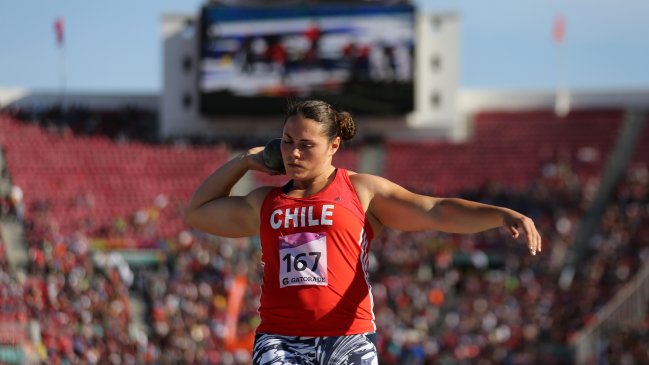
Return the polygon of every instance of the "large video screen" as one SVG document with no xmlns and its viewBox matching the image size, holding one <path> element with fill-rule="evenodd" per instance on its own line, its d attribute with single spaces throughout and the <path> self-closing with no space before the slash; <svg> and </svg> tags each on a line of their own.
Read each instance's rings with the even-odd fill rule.
<svg viewBox="0 0 649 365">
<path fill-rule="evenodd" d="M 364 114 L 405 114 L 413 109 L 414 8 L 410 5 L 357 5 L 312 4 L 306 5 L 245 7 L 241 6 L 211 5 L 203 7 L 201 17 L 200 62 L 198 79 L 200 96 L 200 109 L 203 114 L 209 115 L 282 113 L 288 99 L 320 98 L 349 111 Z"/>
</svg>

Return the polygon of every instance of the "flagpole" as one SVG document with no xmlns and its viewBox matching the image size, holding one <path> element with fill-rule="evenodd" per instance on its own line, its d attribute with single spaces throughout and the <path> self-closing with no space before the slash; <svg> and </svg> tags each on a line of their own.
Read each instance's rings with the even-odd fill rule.
<svg viewBox="0 0 649 365">
<path fill-rule="evenodd" d="M 555 103 L 554 107 L 556 115 L 562 118 L 569 114 L 571 106 L 570 93 L 568 88 L 566 76 L 565 45 L 565 18 L 560 14 L 555 20 L 553 35 L 557 50 L 556 55 L 557 79 L 557 89 L 555 97 Z"/>
<path fill-rule="evenodd" d="M 66 89 L 66 56 L 65 43 L 63 42 L 59 47 L 59 72 L 60 94 L 60 105 L 62 110 L 65 109 Z"/>
<path fill-rule="evenodd" d="M 64 30 L 65 26 L 63 17 L 60 17 L 56 19 L 55 18 L 54 27 L 57 44 L 59 51 L 59 101 L 61 110 L 63 111 L 65 107 L 66 100 L 66 60 L 65 39 Z"/>
</svg>

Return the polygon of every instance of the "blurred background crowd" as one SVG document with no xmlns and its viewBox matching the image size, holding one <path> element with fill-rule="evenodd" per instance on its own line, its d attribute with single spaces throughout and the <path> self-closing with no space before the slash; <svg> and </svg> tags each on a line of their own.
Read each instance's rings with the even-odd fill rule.
<svg viewBox="0 0 649 365">
<path fill-rule="evenodd" d="M 23 226 L 25 266 L 9 265 L 6 244 L 2 244 L 0 338 L 5 359 L 11 359 L 11 345 L 21 344 L 20 360 L 46 364 L 249 364 L 250 348 L 257 323 L 260 278 L 259 245 L 258 239 L 228 239 L 204 234 L 177 223 L 184 203 L 206 171 L 196 167 L 206 147 L 213 166 L 227 160 L 227 146 L 149 145 L 137 141 L 119 142 L 109 137 L 73 132 L 68 135 L 10 113 L 2 113 L 0 124 L 4 137 L 3 176 L 9 182 L 3 192 L 2 227 Z M 594 321 L 595 316 L 649 261 L 649 171 L 638 158 L 618 180 L 573 275 L 563 270 L 579 228 L 594 201 L 600 179 L 588 163 L 564 149 L 540 158 L 535 175 L 525 184 L 513 187 L 505 180 L 485 180 L 484 184 L 452 192 L 456 196 L 511 207 L 533 218 L 543 237 L 543 252 L 531 257 L 523 244 L 512 239 L 507 232 L 495 230 L 475 235 L 457 235 L 434 232 L 410 233 L 386 230 L 373 241 L 370 268 L 378 334 L 378 346 L 382 364 L 570 364 L 575 360 L 571 344 L 578 332 Z M 112 200 L 122 192 L 107 192 L 92 184 L 70 190 L 45 168 L 35 172 L 23 148 L 39 152 L 47 150 L 64 160 L 85 158 L 81 151 L 86 143 L 104 148 L 96 151 L 91 164 L 76 163 L 78 178 L 115 174 L 129 182 L 121 188 L 144 194 L 143 201 Z M 609 331 L 599 357 L 615 363 L 641 364 L 648 362 L 649 315 L 640 320 Z M 120 164 L 136 156 L 119 157 L 122 149 L 152 150 L 146 174 L 166 173 L 174 155 L 197 160 L 188 167 L 196 169 L 146 186 L 146 195 L 137 185 L 143 184 L 124 167 L 117 172 L 107 159 L 116 158 Z M 341 165 L 353 165 L 363 143 L 346 147 Z M 39 180 L 45 192 L 35 191 L 24 177 Z M 438 190 L 453 191 L 432 181 L 425 193 Z M 55 148 L 64 140 L 71 154 Z M 92 213 L 100 208 L 112 213 L 103 217 Z M 173 181 L 190 179 L 191 185 Z"/>
<path fill-rule="evenodd" d="M 500 4 L 435 0 L 322 1 L 200 0 L 142 2 L 116 1 L 105 7 L 58 2 L 33 4 L 28 1 L 0 4 L 0 35 L 4 49 L 0 67 L 0 364 L 113 365 L 146 364 L 249 364 L 258 316 L 261 274 L 259 237 L 236 239 L 212 236 L 192 229 L 183 222 L 183 210 L 199 183 L 219 166 L 245 150 L 279 136 L 287 100 L 322 99 L 353 114 L 359 134 L 335 154 L 335 166 L 383 176 L 415 192 L 434 196 L 459 197 L 509 207 L 532 218 L 543 237 L 543 251 L 534 256 L 507 232 L 497 229 L 474 235 L 455 235 L 431 231 L 412 233 L 386 229 L 371 244 L 369 266 L 381 364 L 649 365 L 649 95 L 647 91 L 646 3 L 594 4 L 585 1 L 520 3 L 512 0 Z M 286 177 L 247 173 L 233 191 L 237 195 L 261 185 L 284 185 Z"/>
</svg>

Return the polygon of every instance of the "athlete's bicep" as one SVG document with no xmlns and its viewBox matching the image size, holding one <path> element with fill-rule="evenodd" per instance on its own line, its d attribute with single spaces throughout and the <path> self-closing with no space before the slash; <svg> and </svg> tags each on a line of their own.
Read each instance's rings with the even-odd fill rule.
<svg viewBox="0 0 649 365">
<path fill-rule="evenodd" d="M 259 217 L 260 207 L 266 192 L 264 189 L 258 189 L 245 196 L 234 196 L 221 198 L 213 200 L 190 212 L 186 213 L 185 219 L 186 223 L 195 228 L 208 233 L 225 237 L 245 237 L 255 235 L 259 233 L 259 226 L 260 222 Z"/>
<path fill-rule="evenodd" d="M 431 214 L 433 208 L 437 202 L 438 198 L 416 194 L 384 178 L 373 176 L 370 183 L 371 199 L 368 210 L 384 225 L 393 228 L 406 231 L 413 231 L 429 229 L 436 229 L 436 223 L 435 217 Z"/>
</svg>

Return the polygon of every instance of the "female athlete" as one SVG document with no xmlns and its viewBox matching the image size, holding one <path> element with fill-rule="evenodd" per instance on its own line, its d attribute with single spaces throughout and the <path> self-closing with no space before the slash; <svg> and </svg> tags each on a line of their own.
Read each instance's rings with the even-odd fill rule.
<svg viewBox="0 0 649 365">
<path fill-rule="evenodd" d="M 196 190 L 185 212 L 186 223 L 200 230 L 224 237 L 261 236 L 263 279 L 261 301 L 259 310 L 261 321 L 256 333 L 253 354 L 253 364 L 378 364 L 374 335 L 376 330 L 368 268 L 368 254 L 372 240 L 385 226 L 404 231 L 431 230 L 469 234 L 505 226 L 514 238 L 523 233 L 531 255 L 541 251 L 541 238 L 531 219 L 511 209 L 455 198 L 442 198 L 416 194 L 382 177 L 345 170 L 332 165 L 332 158 L 343 142 L 354 137 L 357 128 L 349 113 L 337 111 L 325 101 L 309 100 L 290 105 L 283 128 L 281 151 L 286 174 L 291 180 L 282 187 L 260 187 L 243 196 L 230 196 L 231 189 L 248 170 L 272 173 L 263 165 L 262 156 L 263 147 L 252 148 L 217 169 Z"/>
</svg>

